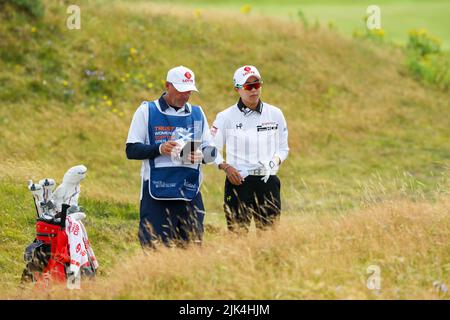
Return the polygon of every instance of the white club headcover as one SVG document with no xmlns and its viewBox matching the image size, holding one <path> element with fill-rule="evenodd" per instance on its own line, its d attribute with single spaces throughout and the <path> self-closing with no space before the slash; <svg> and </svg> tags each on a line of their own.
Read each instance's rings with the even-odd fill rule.
<svg viewBox="0 0 450 320">
<path fill-rule="evenodd" d="M 87 168 L 83 165 L 79 165 L 69 169 L 64 176 L 62 183 L 58 187 L 55 191 L 53 195 L 53 199 L 59 212 L 61 210 L 62 204 L 74 205 L 78 205 L 78 199 L 80 191 L 80 183 L 85 177 L 87 172 Z"/>
<path fill-rule="evenodd" d="M 56 184 L 54 179 L 48 178 L 47 178 L 40 180 L 39 183 L 43 188 L 44 192 L 44 202 L 46 202 L 52 200 L 53 194 L 54 189 L 55 191 Z"/>
<path fill-rule="evenodd" d="M 78 184 L 86 177 L 87 169 L 84 165 L 78 165 L 69 169 L 64 175 L 62 183 L 73 184 Z"/>
<path fill-rule="evenodd" d="M 31 180 L 29 180 L 28 187 L 29 190 L 32 194 L 34 198 L 38 203 L 43 202 L 44 196 L 44 190 L 41 184 L 37 183 L 33 183 L 33 181 Z"/>
<path fill-rule="evenodd" d="M 41 217 L 43 213 L 43 208 L 42 210 L 41 204 L 44 200 L 44 190 L 42 186 L 38 183 L 33 183 L 33 181 L 29 180 L 28 184 L 28 188 L 29 190 L 32 194 L 35 202 L 39 217 Z"/>
</svg>

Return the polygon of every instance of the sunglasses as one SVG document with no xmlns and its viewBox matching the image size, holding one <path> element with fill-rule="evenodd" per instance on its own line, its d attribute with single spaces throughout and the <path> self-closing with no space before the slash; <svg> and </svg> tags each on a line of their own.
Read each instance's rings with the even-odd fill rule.
<svg viewBox="0 0 450 320">
<path fill-rule="evenodd" d="M 257 90 L 262 86 L 262 82 L 257 82 L 253 83 L 250 83 L 236 86 L 239 88 L 243 88 L 245 90 L 252 91 L 250 90 L 255 89 Z"/>
</svg>

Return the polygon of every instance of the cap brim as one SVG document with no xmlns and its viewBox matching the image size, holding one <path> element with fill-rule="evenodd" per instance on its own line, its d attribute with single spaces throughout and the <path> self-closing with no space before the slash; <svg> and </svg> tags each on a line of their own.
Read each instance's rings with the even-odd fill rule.
<svg viewBox="0 0 450 320">
<path fill-rule="evenodd" d="M 180 92 L 194 91 L 199 92 L 195 85 L 193 84 L 182 84 L 172 83 L 176 90 Z"/>
<path fill-rule="evenodd" d="M 261 80 L 261 77 L 255 74 L 251 74 L 244 76 L 244 77 L 242 81 L 242 83 L 238 83 L 237 85 L 241 86 L 245 84 L 247 82 L 248 78 L 252 77 L 253 76 L 257 78 L 259 79 L 257 80 Z"/>
</svg>

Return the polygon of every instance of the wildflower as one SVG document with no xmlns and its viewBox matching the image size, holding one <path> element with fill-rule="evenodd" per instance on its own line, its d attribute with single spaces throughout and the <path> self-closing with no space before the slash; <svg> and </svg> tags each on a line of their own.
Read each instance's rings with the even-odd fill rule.
<svg viewBox="0 0 450 320">
<path fill-rule="evenodd" d="M 107 106 L 110 107 L 112 106 L 112 101 L 111 100 L 107 100 L 106 103 Z"/>
<path fill-rule="evenodd" d="M 149 88 L 149 89 L 153 88 L 154 84 L 153 86 L 153 83 L 149 82 L 148 84 L 147 82 L 147 88 Z"/>
<path fill-rule="evenodd" d="M 129 51 L 131 56 L 133 56 L 137 55 L 138 51 L 133 47 L 131 47 Z"/>
<path fill-rule="evenodd" d="M 384 29 L 380 28 L 381 29 L 376 29 L 376 34 L 380 37 L 384 37 L 385 33 Z"/>
<path fill-rule="evenodd" d="M 247 4 L 245 5 L 240 8 L 240 12 L 244 14 L 249 14 L 252 8 L 250 5 Z"/>
<path fill-rule="evenodd" d="M 410 30 L 408 33 L 409 36 L 412 37 L 417 36 L 418 34 L 417 30 L 413 29 L 414 30 Z"/>
<path fill-rule="evenodd" d="M 63 85 L 67 87 L 68 86 L 68 82 L 69 81 L 65 80 L 63 81 Z"/>
<path fill-rule="evenodd" d="M 200 9 L 196 9 L 195 8 L 194 13 L 195 18 L 199 18 L 201 15 L 201 10 Z"/>
<path fill-rule="evenodd" d="M 425 35 L 427 35 L 427 30 L 422 28 L 423 29 L 419 29 L 418 31 L 418 35 L 420 36 Z"/>
<path fill-rule="evenodd" d="M 36 33 L 37 32 L 37 28 L 36 27 L 32 27 L 31 30 L 32 33 Z"/>
</svg>

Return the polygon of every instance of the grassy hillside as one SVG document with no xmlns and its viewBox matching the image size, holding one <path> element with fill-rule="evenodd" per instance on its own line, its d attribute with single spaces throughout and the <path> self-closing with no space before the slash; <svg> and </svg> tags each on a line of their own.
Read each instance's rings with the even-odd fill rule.
<svg viewBox="0 0 450 320">
<path fill-rule="evenodd" d="M 284 215 L 283 226 L 292 225 L 292 246 L 288 237 L 275 234 L 272 242 L 282 241 L 299 250 L 291 258 L 307 256 L 312 262 L 317 255 L 302 246 L 303 236 L 325 240 L 332 239 L 321 226 L 334 225 L 342 216 L 349 224 L 353 216 L 345 217 L 351 210 L 362 210 L 359 216 L 370 215 L 369 206 L 392 200 L 429 202 L 437 216 L 428 222 L 428 216 L 415 215 L 413 219 L 406 219 L 406 228 L 420 228 L 426 234 L 444 221 L 439 212 L 447 210 L 446 199 L 450 185 L 450 143 L 449 94 L 413 80 L 406 69 L 403 49 L 362 40 L 350 40 L 326 29 L 305 30 L 297 23 L 260 17 L 232 18 L 226 12 L 219 16 L 197 15 L 180 7 L 170 7 L 144 2 L 127 2 L 81 1 L 82 30 L 69 30 L 65 27 L 66 5 L 46 1 L 46 15 L 41 22 L 13 12 L 1 15 L 0 32 L 0 200 L 2 212 L 0 223 L 0 281 L 3 285 L 2 296 L 12 292 L 21 274 L 23 249 L 33 238 L 34 209 L 25 184 L 26 180 L 53 176 L 59 183 L 67 168 L 82 163 L 88 167 L 88 176 L 82 187 L 81 204 L 87 208 L 87 229 L 101 265 L 101 277 L 108 279 L 117 260 L 140 252 L 137 240 L 139 177 L 140 162 L 125 160 L 124 146 L 131 117 L 141 101 L 159 98 L 167 69 L 180 64 L 193 68 L 201 94 L 193 95 L 192 102 L 202 105 L 211 123 L 218 112 L 237 101 L 231 82 L 234 70 L 242 64 L 255 64 L 264 76 L 263 100 L 282 108 L 288 122 L 291 153 L 281 170 Z M 207 166 L 203 192 L 207 210 L 205 250 L 195 254 L 192 263 L 201 263 L 210 250 L 219 250 L 227 241 L 222 210 L 223 174 Z M 434 258 L 414 261 L 420 287 L 417 292 L 398 296 L 387 293 L 386 297 L 422 297 L 430 284 L 423 279 L 423 271 L 448 282 L 448 252 L 438 245 L 416 239 L 407 245 L 412 252 L 419 247 L 429 245 L 437 250 Z M 381 240 L 360 245 L 368 250 L 379 248 L 379 257 L 390 269 L 394 253 L 378 246 L 392 241 L 387 234 L 372 234 Z M 174 287 L 162 285 L 154 297 L 181 297 L 180 289 L 192 288 L 196 277 L 187 277 L 185 288 L 174 282 Z M 258 291 L 266 297 L 280 297 L 270 291 L 260 291 L 249 283 L 233 297 L 255 298 Z M 261 250 L 255 241 L 250 241 L 248 247 L 240 245 L 243 240 L 236 240 L 240 250 L 255 254 Z M 222 269 L 206 268 L 205 273 L 212 282 L 223 277 Z M 354 276 L 378 260 L 369 255 L 364 258 Z M 336 264 L 336 282 L 342 283 L 347 263 Z M 399 201 L 398 212 L 408 215 L 413 203 Z M 322 297 L 355 297 L 354 293 L 344 290 L 342 294 L 331 295 L 324 291 Z M 163 252 L 157 258 L 170 264 L 171 256 L 179 253 Z M 288 281 L 293 269 L 281 267 L 280 276 Z M 306 290 L 303 294 L 282 297 L 314 297 L 322 294 Z M 189 291 L 192 297 L 213 297 L 212 293 L 203 295 L 196 288 Z M 449 231 L 447 221 L 438 237 L 444 242 Z M 359 238 L 362 226 L 356 225 L 347 232 Z M 360 250 L 348 246 L 348 254 L 358 260 Z M 113 297 L 146 297 L 123 291 Z M 214 297 L 227 297 L 228 287 Z M 397 283 L 393 275 L 392 284 L 405 289 L 403 282 Z M 315 249 L 334 251 L 331 245 Z"/>
</svg>

